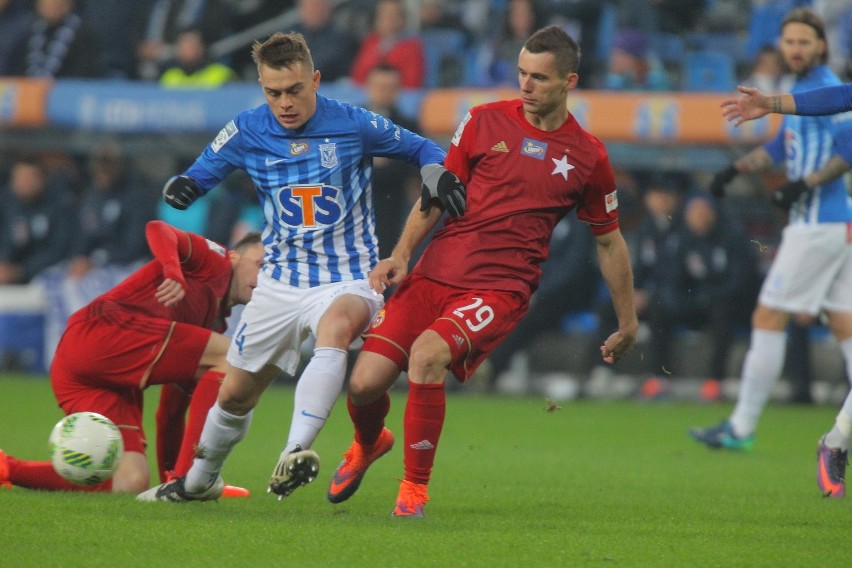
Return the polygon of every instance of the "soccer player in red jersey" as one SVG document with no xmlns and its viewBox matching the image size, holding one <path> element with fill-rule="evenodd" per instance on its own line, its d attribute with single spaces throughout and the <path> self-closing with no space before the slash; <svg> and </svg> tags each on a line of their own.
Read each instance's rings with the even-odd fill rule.
<svg viewBox="0 0 852 568">
<path fill-rule="evenodd" d="M 225 367 L 230 340 L 222 334 L 232 306 L 249 302 L 263 261 L 264 248 L 259 233 L 249 233 L 229 250 L 200 236 L 177 229 L 161 221 L 148 222 L 145 235 L 154 258 L 108 292 L 72 315 L 54 356 L 50 371 L 52 387 L 61 408 L 67 414 L 91 410 L 111 419 L 122 432 L 125 453 L 112 479 L 92 487 L 77 486 L 58 476 L 50 463 L 19 460 L 0 452 L 0 483 L 38 489 L 138 493 L 150 486 L 143 421 L 143 390 L 150 385 L 163 384 L 157 415 L 157 446 L 161 480 L 173 469 L 176 476 L 185 475 L 193 459 L 193 445 L 199 438 L 207 412 L 216 399 Z M 235 487 L 229 492 L 234 497 L 246 491 Z M 189 421 L 184 432 L 184 417 L 189 406 Z"/>
<path fill-rule="evenodd" d="M 582 129 L 566 108 L 566 95 L 578 82 L 579 49 L 571 37 L 554 25 L 535 32 L 521 49 L 517 66 L 521 98 L 473 107 L 454 134 L 444 166 L 467 187 L 467 210 L 464 216 L 448 219 L 444 228 L 438 231 L 410 275 L 407 267 L 412 252 L 441 216 L 434 208 L 413 209 L 392 255 L 380 262 L 370 274 L 370 285 L 377 291 L 399 282 L 399 286 L 372 324 L 350 378 L 347 402 L 356 437 L 330 482 L 328 500 L 338 504 L 355 493 L 369 464 L 392 448 L 394 435 L 383 425 L 390 403 L 387 391 L 403 370 L 408 371 L 409 391 L 404 417 L 404 474 L 393 515 L 401 517 L 422 517 L 433 463 L 445 416 L 444 380 L 449 370 L 462 383 L 521 320 L 540 278 L 540 266 L 547 256 L 551 233 L 558 221 L 573 210 L 595 235 L 601 271 L 612 295 L 619 327 L 600 347 L 603 360 L 612 364 L 634 347 L 638 325 L 633 305 L 632 277 L 627 246 L 619 229 L 617 196 L 614 175 L 603 143 Z"/>
</svg>

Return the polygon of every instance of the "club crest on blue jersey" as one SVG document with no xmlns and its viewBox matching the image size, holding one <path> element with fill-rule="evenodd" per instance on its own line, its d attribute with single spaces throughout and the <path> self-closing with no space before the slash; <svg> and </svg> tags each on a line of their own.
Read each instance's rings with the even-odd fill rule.
<svg viewBox="0 0 852 568">
<path fill-rule="evenodd" d="M 326 143 L 319 146 L 321 157 L 321 165 L 326 168 L 331 169 L 338 165 L 338 158 L 336 152 L 336 143 Z"/>
<path fill-rule="evenodd" d="M 540 142 L 529 138 L 525 138 L 522 145 L 520 152 L 523 155 L 534 158 L 539 160 L 543 160 L 545 156 L 547 148 L 547 143 Z"/>
<path fill-rule="evenodd" d="M 294 156 L 299 155 L 303 153 L 308 150 L 309 146 L 307 142 L 290 142 L 290 154 Z"/>
<path fill-rule="evenodd" d="M 322 184 L 284 186 L 279 193 L 279 218 L 283 224 L 292 227 L 315 228 L 333 225 L 339 221 L 343 213 L 343 208 L 338 201 L 340 193 L 339 189 L 333 186 Z"/>
</svg>

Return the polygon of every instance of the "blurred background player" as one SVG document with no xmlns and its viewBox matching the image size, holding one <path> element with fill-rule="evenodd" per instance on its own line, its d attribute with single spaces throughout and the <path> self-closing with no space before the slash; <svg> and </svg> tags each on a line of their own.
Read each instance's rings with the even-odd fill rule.
<svg viewBox="0 0 852 568">
<path fill-rule="evenodd" d="M 161 478 L 172 468 L 181 473 L 188 469 L 207 411 L 215 400 L 225 365 L 229 339 L 219 333 L 225 329 L 225 320 L 233 306 L 249 302 L 264 255 L 259 233 L 249 234 L 230 251 L 198 235 L 181 231 L 157 220 L 146 225 L 146 237 L 154 259 L 129 276 L 126 280 L 73 315 L 58 347 L 50 370 L 52 389 L 65 414 L 87 411 L 100 413 L 112 420 L 121 430 L 125 453 L 112 479 L 92 487 L 74 485 L 57 475 L 50 462 L 22 461 L 0 452 L 0 482 L 34 489 L 138 493 L 149 486 L 150 473 L 145 452 L 147 443 L 143 429 L 143 391 L 150 385 L 163 384 L 157 418 L 158 459 Z M 190 422 L 184 434 L 184 414 L 190 405 Z M 229 495 L 245 494 L 245 489 L 231 488 Z"/>
<path fill-rule="evenodd" d="M 315 335 L 314 355 L 297 382 L 289 437 L 270 478 L 269 491 L 282 498 L 316 478 L 320 457 L 310 448 L 330 414 L 345 381 L 349 347 L 365 330 L 384 302 L 382 295 L 373 291 L 365 278 L 378 261 L 369 170 L 372 156 L 399 158 L 422 168 L 425 195 L 454 200 L 456 216 L 464 211 L 464 187 L 441 165 L 446 153 L 435 143 L 406 130 L 369 111 L 319 95 L 321 72 L 314 69 L 310 51 L 302 35 L 277 33 L 253 46 L 253 55 L 267 103 L 237 115 L 185 173 L 169 180 L 163 190 L 166 203 L 183 210 L 238 168 L 250 173 L 265 213 L 263 233 L 268 255 L 252 301 L 244 310 L 228 354 L 229 367 L 216 404 L 211 408 L 199 443 L 203 450 L 186 475 L 137 496 L 142 501 L 216 500 L 222 491 L 221 470 L 229 453 L 248 431 L 253 409 L 269 384 L 283 372 L 294 375 L 299 364 L 301 344 L 311 334 Z"/>
<path fill-rule="evenodd" d="M 552 232 L 560 219 L 576 208 L 578 217 L 595 236 L 600 267 L 615 304 L 620 327 L 599 347 L 603 360 L 613 364 L 634 346 L 638 324 L 633 306 L 631 270 L 627 246 L 619 229 L 615 177 L 602 142 L 582 130 L 565 105 L 566 96 L 577 84 L 580 53 L 574 40 L 555 25 L 534 32 L 517 57 L 521 98 L 474 107 L 464 118 L 453 138 L 445 163 L 468 187 L 469 208 L 464 216 L 451 219 L 437 232 L 410 275 L 407 268 L 413 251 L 441 217 L 437 210 L 413 209 L 392 256 L 381 261 L 370 274 L 370 284 L 376 292 L 400 283 L 380 317 L 373 322 L 350 378 L 347 402 L 356 437 L 333 475 L 328 491 L 328 501 L 339 504 L 355 494 L 369 465 L 390 450 L 395 440 L 384 424 L 391 403 L 387 392 L 404 369 L 408 372 L 408 396 L 404 418 L 404 478 L 401 482 L 393 515 L 397 517 L 423 517 L 429 482 L 446 412 L 445 378 L 449 370 L 463 383 L 523 318 L 539 280 Z"/>
<path fill-rule="evenodd" d="M 852 219 L 852 210 L 843 178 L 852 163 L 852 121 L 834 121 L 829 117 L 806 117 L 786 116 L 774 139 L 737 160 L 714 178 L 711 188 L 716 195 L 723 195 L 726 183 L 740 173 L 762 171 L 782 161 L 786 166 L 788 182 L 773 193 L 772 202 L 790 214 L 776 257 L 764 281 L 752 320 L 751 344 L 743 366 L 741 387 L 736 406 L 730 417 L 716 426 L 689 430 L 692 437 L 710 447 L 746 450 L 752 448 L 757 422 L 782 371 L 787 341 L 786 328 L 793 313 L 805 313 L 815 316 L 825 311 L 831 330 L 842 350 L 848 374 L 852 363 L 852 250 L 848 243 L 848 226 Z M 828 56 L 823 22 L 812 10 L 801 8 L 789 12 L 781 24 L 780 49 L 786 64 L 797 77 L 795 92 L 822 86 L 839 85 L 841 81 L 827 68 Z M 841 441 L 832 436 L 828 441 L 832 448 Z"/>
</svg>

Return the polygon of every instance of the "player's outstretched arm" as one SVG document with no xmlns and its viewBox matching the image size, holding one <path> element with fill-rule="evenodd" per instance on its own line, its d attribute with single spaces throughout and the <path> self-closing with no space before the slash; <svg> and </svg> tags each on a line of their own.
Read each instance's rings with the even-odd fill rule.
<svg viewBox="0 0 852 568">
<path fill-rule="evenodd" d="M 181 301 L 185 295 L 185 281 L 181 267 L 181 259 L 185 260 L 190 254 L 190 240 L 188 234 L 162 221 L 157 220 L 146 223 L 146 239 L 153 256 L 163 267 L 164 280 L 159 286 L 155 294 L 156 299 L 167 307 L 172 307 Z"/>
<path fill-rule="evenodd" d="M 165 202 L 172 207 L 179 210 L 185 210 L 197 199 L 205 193 L 203 191 L 193 179 L 187 176 L 180 175 L 171 177 L 166 183 L 163 188 L 163 197 Z"/>
<path fill-rule="evenodd" d="M 635 346 L 638 327 L 638 320 L 635 310 L 633 296 L 633 278 L 627 246 L 620 229 L 596 237 L 597 251 L 601 272 L 610 292 L 620 328 L 609 336 L 601 347 L 601 354 L 604 361 L 610 364 L 614 363 L 626 355 Z"/>
<path fill-rule="evenodd" d="M 413 207 L 407 219 L 401 235 L 390 256 L 381 260 L 369 274 L 370 287 L 380 295 L 388 287 L 401 281 L 408 272 L 409 262 L 414 251 L 433 227 L 437 224 L 442 215 L 442 210 L 433 207 L 422 211 L 419 200 Z"/>
<path fill-rule="evenodd" d="M 723 115 L 729 122 L 734 122 L 735 126 L 739 126 L 749 120 L 754 120 L 772 112 L 779 113 L 795 113 L 795 102 L 792 95 L 788 94 L 780 95 L 766 95 L 756 88 L 741 86 L 737 86 L 738 91 L 743 94 L 739 97 L 726 99 L 721 104 Z"/>
</svg>

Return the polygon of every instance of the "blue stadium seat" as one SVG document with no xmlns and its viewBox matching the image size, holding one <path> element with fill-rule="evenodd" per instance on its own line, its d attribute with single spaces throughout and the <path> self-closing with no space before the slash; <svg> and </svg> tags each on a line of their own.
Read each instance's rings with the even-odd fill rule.
<svg viewBox="0 0 852 568">
<path fill-rule="evenodd" d="M 656 32 L 649 36 L 649 46 L 654 55 L 665 65 L 673 65 L 680 66 L 683 62 L 685 51 L 685 44 L 683 39 L 676 34 L 660 32 Z"/>
<path fill-rule="evenodd" d="M 453 87 L 458 85 L 464 80 L 466 59 L 465 48 L 465 36 L 461 31 L 450 29 L 430 29 L 421 31 L 420 35 L 424 50 L 426 69 L 424 84 L 425 88 Z"/>
<path fill-rule="evenodd" d="M 718 51 L 704 51 L 687 52 L 684 63 L 684 71 L 683 90 L 690 91 L 702 91 L 729 92 L 733 91 L 736 85 L 735 65 L 734 58 L 727 53 Z"/>
</svg>

